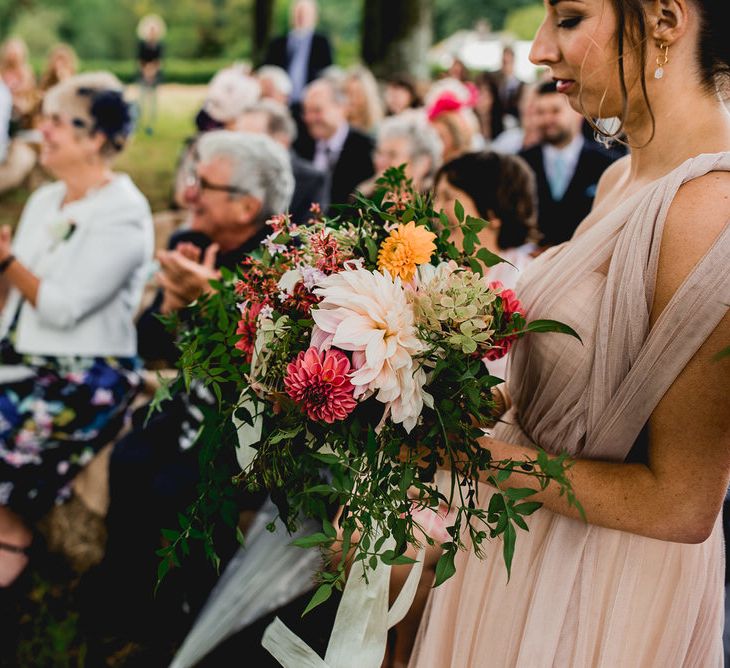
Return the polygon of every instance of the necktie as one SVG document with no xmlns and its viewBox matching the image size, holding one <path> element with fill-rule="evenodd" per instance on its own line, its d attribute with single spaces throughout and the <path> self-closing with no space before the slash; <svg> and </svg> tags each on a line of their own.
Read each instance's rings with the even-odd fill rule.
<svg viewBox="0 0 730 668">
<path fill-rule="evenodd" d="M 560 201 L 564 195 L 568 185 L 568 178 L 566 160 L 561 152 L 556 154 L 551 175 L 550 174 L 549 183 L 552 196 L 555 201 Z"/>
</svg>

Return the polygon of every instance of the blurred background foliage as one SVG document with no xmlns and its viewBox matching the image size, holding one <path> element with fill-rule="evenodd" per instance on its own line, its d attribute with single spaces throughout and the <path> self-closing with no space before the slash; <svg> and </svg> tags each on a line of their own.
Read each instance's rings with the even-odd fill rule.
<svg viewBox="0 0 730 668">
<path fill-rule="evenodd" d="M 80 56 L 84 69 L 101 66 L 112 69 L 127 81 L 133 78 L 135 70 L 136 26 L 140 18 L 151 11 L 163 16 L 168 26 L 165 67 L 167 80 L 182 83 L 204 83 L 222 62 L 252 57 L 254 0 L 90 0 L 0 0 L 0 39 L 15 34 L 25 38 L 38 68 L 53 44 L 62 41 L 70 43 Z M 495 31 L 509 29 L 515 37 L 530 39 L 543 14 L 542 4 L 533 0 L 430 0 L 433 4 L 433 40 L 438 41 L 462 29 L 472 29 L 477 23 L 486 21 Z M 320 28 L 332 38 L 338 63 L 345 66 L 357 61 L 361 50 L 362 4 L 354 2 L 344 3 L 340 0 L 320 0 Z M 272 33 L 277 34 L 286 31 L 289 15 L 289 1 L 273 0 Z"/>
</svg>

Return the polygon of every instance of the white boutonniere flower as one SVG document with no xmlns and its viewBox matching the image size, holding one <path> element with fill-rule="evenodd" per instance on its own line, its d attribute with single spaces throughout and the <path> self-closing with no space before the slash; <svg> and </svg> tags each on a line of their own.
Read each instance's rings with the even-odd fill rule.
<svg viewBox="0 0 730 668">
<path fill-rule="evenodd" d="M 54 242 L 54 246 L 69 239 L 73 234 L 77 226 L 74 221 L 67 219 L 60 219 L 51 224 L 49 230 Z"/>
</svg>

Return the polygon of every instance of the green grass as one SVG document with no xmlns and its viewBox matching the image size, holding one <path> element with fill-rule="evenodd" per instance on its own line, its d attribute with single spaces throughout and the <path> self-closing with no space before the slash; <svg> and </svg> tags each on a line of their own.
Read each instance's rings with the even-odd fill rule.
<svg viewBox="0 0 730 668">
<path fill-rule="evenodd" d="M 194 132 L 194 117 L 204 98 L 206 87 L 169 84 L 160 87 L 158 93 L 158 115 L 152 134 L 147 134 L 144 127 L 139 127 L 124 152 L 114 165 L 115 170 L 128 173 L 148 199 L 154 212 L 168 208 L 171 195 L 173 178 L 178 155 L 184 139 Z M 15 226 L 30 192 L 26 189 L 20 189 L 0 196 L 0 223 Z M 137 99 L 136 87 L 130 87 L 128 93 L 129 99 Z"/>
</svg>

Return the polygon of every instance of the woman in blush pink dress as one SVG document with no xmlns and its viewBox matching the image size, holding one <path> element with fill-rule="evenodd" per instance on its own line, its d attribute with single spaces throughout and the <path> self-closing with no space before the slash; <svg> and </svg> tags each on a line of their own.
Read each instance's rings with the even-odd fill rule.
<svg viewBox="0 0 730 668">
<path fill-rule="evenodd" d="M 722 665 L 724 551 L 719 514 L 730 476 L 730 378 L 727 361 L 714 358 L 730 341 L 730 119 L 716 90 L 730 71 L 730 42 L 727 38 L 727 0 L 546 0 L 547 15 L 532 47 L 532 61 L 547 66 L 574 108 L 591 117 L 619 117 L 632 149 L 631 156 L 616 163 L 603 176 L 593 210 L 571 241 L 546 252 L 528 267 L 517 289 L 531 318 L 555 318 L 578 330 L 584 342 L 556 334 L 524 337 L 513 349 L 508 385 L 514 406 L 485 444 L 495 459 L 530 457 L 538 445 L 550 453 L 566 450 L 577 460 L 569 475 L 588 522 L 550 487 L 536 496 L 545 506 L 530 518 L 530 531 L 519 535 L 509 584 L 497 540 L 488 545 L 484 561 L 464 552 L 459 558 L 455 577 L 432 593 L 410 664 L 421 667 L 703 667 Z M 515 487 L 533 486 L 532 479 L 515 476 L 506 484 Z"/>
</svg>

